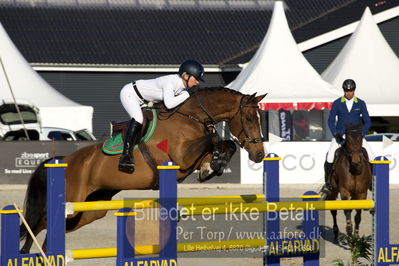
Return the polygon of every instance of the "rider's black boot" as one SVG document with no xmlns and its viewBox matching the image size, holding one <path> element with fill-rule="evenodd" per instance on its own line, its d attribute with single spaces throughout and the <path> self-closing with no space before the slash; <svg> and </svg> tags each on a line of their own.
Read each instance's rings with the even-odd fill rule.
<svg viewBox="0 0 399 266">
<path fill-rule="evenodd" d="M 323 198 L 327 198 L 332 192 L 333 188 L 331 183 L 332 179 L 332 177 L 333 163 L 329 163 L 326 161 L 324 165 L 325 175 L 325 184 L 321 190 L 321 193 L 325 195 L 324 196 Z"/>
<path fill-rule="evenodd" d="M 134 166 L 135 168 L 133 153 L 133 148 L 137 141 L 139 137 L 140 132 L 142 125 L 136 121 L 133 117 L 129 123 L 124 140 L 124 149 L 119 161 L 119 170 L 130 174 L 134 172 Z"/>
</svg>

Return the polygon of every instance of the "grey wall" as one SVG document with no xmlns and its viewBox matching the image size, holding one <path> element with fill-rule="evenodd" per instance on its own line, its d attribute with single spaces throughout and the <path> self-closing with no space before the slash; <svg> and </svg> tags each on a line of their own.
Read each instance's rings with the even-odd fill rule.
<svg viewBox="0 0 399 266">
<path fill-rule="evenodd" d="M 109 137 L 109 123 L 113 120 L 125 120 L 130 119 L 120 103 L 119 94 L 122 87 L 128 83 L 138 79 L 149 79 L 170 73 L 128 73 L 106 72 L 38 72 L 42 77 L 57 90 L 67 97 L 83 105 L 89 105 L 94 107 L 93 126 L 94 135 L 100 140 L 105 137 Z M 220 73 L 209 73 L 204 77 L 206 80 L 206 86 L 210 87 L 217 86 L 224 86 L 226 83 L 224 75 Z M 229 79 L 232 75 L 227 75 Z"/>
</svg>

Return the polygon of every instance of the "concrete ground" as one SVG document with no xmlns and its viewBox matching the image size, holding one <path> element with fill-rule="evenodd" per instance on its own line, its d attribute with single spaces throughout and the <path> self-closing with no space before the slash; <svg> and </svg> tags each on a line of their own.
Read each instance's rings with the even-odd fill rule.
<svg viewBox="0 0 399 266">
<path fill-rule="evenodd" d="M 115 247 L 116 243 L 115 239 L 116 225 L 114 211 L 110 211 L 106 217 L 67 235 L 66 245 L 67 249 L 74 249 Z M 183 184 L 179 186 L 179 197 L 187 197 L 221 195 L 254 194 L 261 194 L 262 190 L 261 186 L 228 184 Z M 227 257 L 216 252 L 202 254 L 188 253 L 181 254 L 178 261 L 180 265 L 205 265 L 209 266 L 214 265 L 220 266 L 235 265 L 262 265 L 262 259 L 259 252 L 251 256 L 242 256 L 238 253 L 236 258 L 231 256 Z M 347 247 L 334 243 L 332 231 L 332 219 L 329 212 L 321 212 L 321 220 L 322 242 L 325 246 L 325 253 L 321 259 L 321 265 L 334 265 L 333 261 L 340 258 L 347 262 L 350 258 L 350 252 Z M 391 202 L 390 211 L 391 224 L 390 229 L 391 244 L 399 241 L 399 229 L 396 225 L 399 218 L 399 212 L 397 204 L 391 204 L 399 201 L 399 186 L 391 186 L 390 197 Z M 0 207 L 16 202 L 18 206 L 22 206 L 25 192 L 24 186 L 11 188 L 3 185 L 0 189 Z M 320 186 L 316 185 L 282 185 L 280 194 L 282 198 L 297 198 L 308 190 L 318 190 Z M 127 197 L 138 197 L 148 198 L 157 197 L 158 192 L 154 191 L 123 191 L 114 197 L 114 199 L 123 199 Z M 108 258 L 105 259 L 75 260 L 68 265 L 115 265 L 115 258 Z M 368 211 L 364 211 L 362 217 L 362 221 L 360 229 L 360 235 L 370 235 L 372 222 L 371 216 Z M 298 258 L 293 259 L 285 259 L 281 261 L 281 265 L 302 265 L 302 260 Z M 344 230 L 345 221 L 343 212 L 341 210 L 338 215 L 340 229 Z M 156 228 L 150 229 L 149 224 L 145 224 L 146 230 L 141 232 L 156 232 Z M 39 242 L 43 239 L 44 234 L 39 234 Z M 152 238 L 144 233 L 143 238 Z M 244 226 L 243 222 L 239 226 Z"/>
</svg>

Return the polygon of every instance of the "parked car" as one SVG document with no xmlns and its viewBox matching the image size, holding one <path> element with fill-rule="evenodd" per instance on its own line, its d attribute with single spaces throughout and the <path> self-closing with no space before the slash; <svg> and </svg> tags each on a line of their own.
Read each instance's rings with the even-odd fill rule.
<svg viewBox="0 0 399 266">
<path fill-rule="evenodd" d="M 26 133 L 28 133 L 29 139 L 32 135 L 33 138 L 38 138 L 37 132 L 40 130 L 41 126 L 40 122 L 39 109 L 35 106 L 31 104 L 26 101 L 20 100 L 16 104 L 12 101 L 3 100 L 0 105 L 0 138 L 3 138 L 8 132 L 22 130 L 25 137 L 27 139 Z M 22 117 L 23 122 L 24 123 L 20 122 Z M 27 132 L 25 132 L 24 127 Z"/>
<path fill-rule="evenodd" d="M 383 136 L 384 136 L 393 141 L 398 141 L 399 139 L 399 133 L 378 133 L 374 134 L 366 135 L 365 138 L 368 141 L 382 141 Z"/>
<path fill-rule="evenodd" d="M 9 141 L 28 140 L 62 140 L 71 141 L 82 140 L 86 141 L 96 140 L 92 133 L 86 129 L 84 129 L 77 131 L 73 131 L 68 129 L 49 127 L 42 127 L 40 119 L 39 109 L 33 105 L 25 101 L 18 100 L 17 105 L 12 101 L 7 101 L 3 100 L 0 105 L 0 140 Z M 23 123 L 20 121 L 22 117 Z"/>
<path fill-rule="evenodd" d="M 28 129 L 29 139 L 32 140 L 38 140 L 42 141 L 49 140 L 54 140 L 77 141 L 95 141 L 96 139 L 94 135 L 89 131 L 87 129 L 83 129 L 78 131 L 73 131 L 68 129 L 47 127 L 42 127 L 41 130 Z M 7 132 L 3 139 L 4 141 L 8 141 L 27 140 L 26 135 L 23 129 L 19 129 L 21 130 L 11 131 Z"/>
</svg>

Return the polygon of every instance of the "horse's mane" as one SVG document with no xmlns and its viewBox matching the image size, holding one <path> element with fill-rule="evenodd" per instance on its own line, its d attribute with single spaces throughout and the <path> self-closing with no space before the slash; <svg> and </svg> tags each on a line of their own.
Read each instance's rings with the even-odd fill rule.
<svg viewBox="0 0 399 266">
<path fill-rule="evenodd" d="M 226 87 L 205 87 L 207 88 L 202 88 L 198 90 L 198 92 L 201 91 L 222 91 L 229 92 L 233 94 L 235 94 L 240 96 L 244 95 L 241 92 L 234 90 L 231 89 Z"/>
</svg>

